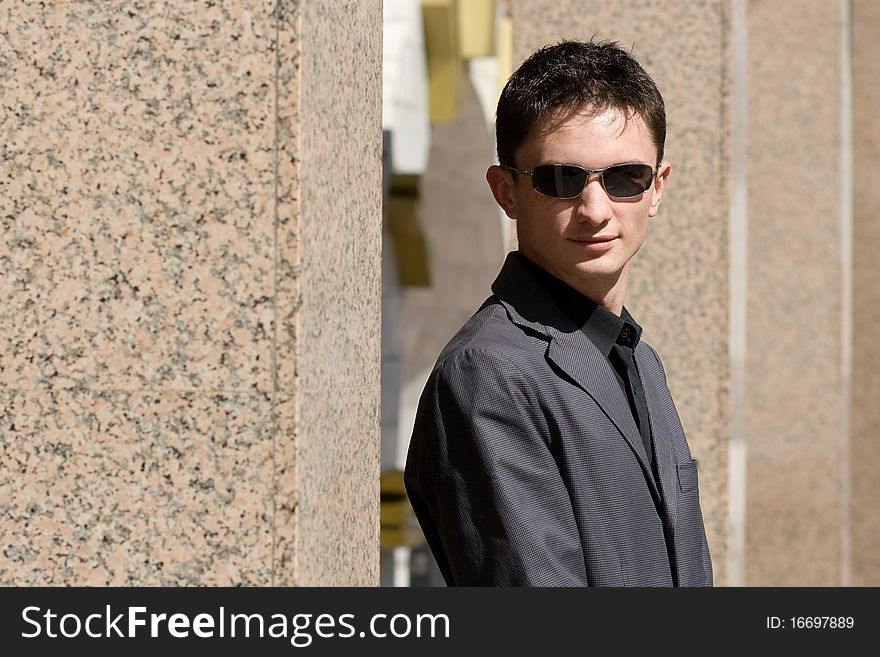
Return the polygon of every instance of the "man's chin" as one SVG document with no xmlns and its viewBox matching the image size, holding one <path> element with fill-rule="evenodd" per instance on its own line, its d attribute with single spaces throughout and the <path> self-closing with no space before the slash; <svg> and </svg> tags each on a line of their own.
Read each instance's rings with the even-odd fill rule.
<svg viewBox="0 0 880 657">
<path fill-rule="evenodd" d="M 594 280 L 598 278 L 609 279 L 615 280 L 619 278 L 622 271 L 611 258 L 607 258 L 595 257 L 596 258 L 584 259 L 577 263 L 569 270 L 571 275 L 578 280 Z"/>
</svg>

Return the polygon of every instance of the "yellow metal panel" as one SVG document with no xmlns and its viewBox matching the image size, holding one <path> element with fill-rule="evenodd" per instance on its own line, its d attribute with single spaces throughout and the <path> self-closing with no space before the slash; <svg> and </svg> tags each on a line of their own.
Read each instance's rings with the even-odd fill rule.
<svg viewBox="0 0 880 657">
<path fill-rule="evenodd" d="M 437 123 L 447 123 L 455 120 L 463 93 L 463 62 L 460 52 L 457 30 L 457 0 L 422 0 L 429 88 L 429 111 L 431 121 Z"/>
<path fill-rule="evenodd" d="M 430 286 L 430 278 L 427 242 L 419 220 L 419 176 L 394 175 L 391 184 L 391 194 L 388 204 L 388 214 L 389 230 L 394 246 L 398 272 L 398 280 L 402 286 Z"/>
<path fill-rule="evenodd" d="M 385 550 L 404 546 L 412 548 L 416 548 L 425 545 L 425 540 L 419 528 L 393 529 L 388 529 L 382 528 L 380 531 L 380 549 Z"/>
<path fill-rule="evenodd" d="M 380 489 L 382 495 L 387 495 L 406 496 L 404 484 L 404 472 L 395 470 L 382 473 L 380 480 Z"/>
<path fill-rule="evenodd" d="M 401 527 L 410 512 L 408 501 L 405 499 L 391 500 L 387 501 L 383 500 L 380 505 L 380 523 L 382 527 Z"/>
<path fill-rule="evenodd" d="M 499 31 L 497 45 L 498 75 L 499 75 L 498 88 L 498 94 L 499 98 L 503 88 L 513 71 L 513 49 L 512 45 L 513 29 L 513 22 L 510 16 L 506 14 L 499 22 Z"/>
<path fill-rule="evenodd" d="M 406 494 L 403 479 L 403 473 L 399 471 L 392 471 L 381 474 L 380 536 L 380 545 L 383 550 L 401 546 L 417 547 L 424 544 L 425 540 Z"/>
<path fill-rule="evenodd" d="M 468 0 L 459 3 L 458 24 L 461 55 L 464 60 L 476 57 L 487 57 L 495 54 L 495 20 L 496 4 L 495 0 Z"/>
</svg>

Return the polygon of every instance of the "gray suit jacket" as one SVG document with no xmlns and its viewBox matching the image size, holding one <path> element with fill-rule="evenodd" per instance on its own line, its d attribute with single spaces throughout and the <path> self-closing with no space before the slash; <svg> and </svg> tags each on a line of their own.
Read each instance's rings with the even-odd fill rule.
<svg viewBox="0 0 880 657">
<path fill-rule="evenodd" d="M 697 472 L 657 354 L 644 340 L 636 348 L 635 359 L 646 395 L 659 478 L 653 474 L 629 406 L 609 362 L 561 310 L 528 271 L 510 254 L 492 287 L 493 294 L 443 349 L 422 394 L 406 464 L 405 483 L 409 498 L 445 580 L 449 585 L 610 586 L 712 586 L 713 574 L 699 501 Z"/>
</svg>

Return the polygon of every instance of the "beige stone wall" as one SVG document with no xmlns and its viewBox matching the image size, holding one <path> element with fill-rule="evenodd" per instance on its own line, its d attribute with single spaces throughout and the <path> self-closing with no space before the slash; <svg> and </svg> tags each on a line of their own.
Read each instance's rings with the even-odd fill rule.
<svg viewBox="0 0 880 657">
<path fill-rule="evenodd" d="M 297 515 L 296 582 L 301 585 L 376 585 L 379 578 L 379 410 L 382 160 L 381 92 L 382 6 L 374 0 L 329 0 L 290 3 L 301 6 L 302 69 L 301 106 L 301 297 L 300 322 L 293 340 L 298 354 L 286 362 L 295 364 L 301 392 L 297 405 L 302 430 L 297 439 L 298 493 L 301 499 Z"/>
<path fill-rule="evenodd" d="M 567 38 L 616 40 L 628 47 L 654 78 L 666 101 L 668 130 L 666 156 L 672 166 L 670 182 L 661 209 L 649 231 L 647 241 L 634 262 L 627 306 L 645 330 L 645 338 L 660 351 L 694 456 L 701 464 L 701 499 L 717 582 L 725 582 L 727 525 L 727 442 L 729 434 L 728 277 L 728 164 L 726 147 L 728 88 L 726 3 L 675 0 L 661 3 L 629 2 L 515 2 L 513 6 L 515 66 L 536 48 Z"/>
<path fill-rule="evenodd" d="M 843 372 L 841 227 L 841 65 L 841 15 L 838 3 L 815 0 L 798 2 L 798 12 L 780 3 L 748 2 L 749 69 L 748 228 L 748 328 L 746 422 L 747 448 L 746 585 L 836 585 L 842 582 L 841 564 L 843 456 L 847 438 Z"/>
<path fill-rule="evenodd" d="M 877 586 L 880 582 L 880 554 L 877 547 L 880 542 L 880 514 L 877 510 L 877 501 L 880 497 L 880 399 L 880 285 L 877 277 L 880 258 L 880 184 L 880 122 L 877 117 L 880 106 L 880 4 L 872 0 L 855 0 L 852 4 L 853 98 L 853 272 L 851 442 L 850 456 L 851 472 L 850 522 L 852 527 L 851 584 L 858 586 Z"/>
<path fill-rule="evenodd" d="M 0 185 L 0 541 L 0 580 L 5 584 L 371 584 L 378 580 L 378 348 L 381 136 L 379 99 L 381 7 L 369 0 L 314 3 L 238 0 L 216 4 L 92 2 L 21 3 L 4 4 L 0 43 L 2 166 Z"/>
</svg>

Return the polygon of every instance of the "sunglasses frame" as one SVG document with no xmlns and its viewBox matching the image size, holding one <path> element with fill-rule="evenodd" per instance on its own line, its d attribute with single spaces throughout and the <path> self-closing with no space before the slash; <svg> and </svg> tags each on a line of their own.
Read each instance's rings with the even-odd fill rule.
<svg viewBox="0 0 880 657">
<path fill-rule="evenodd" d="M 566 200 L 576 198 L 582 194 L 584 189 L 589 183 L 590 177 L 594 174 L 599 174 L 601 184 L 603 189 L 610 198 L 617 199 L 631 199 L 640 197 L 649 190 L 659 170 L 659 165 L 657 169 L 652 169 L 651 176 L 648 181 L 646 188 L 640 192 L 636 194 L 628 196 L 620 196 L 611 194 L 605 186 L 604 176 L 604 172 L 614 168 L 632 165 L 651 166 L 643 162 L 626 162 L 609 166 L 602 169 L 590 169 L 574 164 L 555 163 L 536 165 L 531 172 L 517 169 L 508 165 L 500 164 L 499 166 L 503 169 L 527 176 L 532 178 L 532 185 L 535 192 L 545 197 Z M 533 175 L 534 169 L 541 166 L 548 167 L 564 166 L 570 167 L 583 171 L 587 174 L 584 185 L 578 194 L 571 196 L 557 196 L 545 194 L 536 188 Z"/>
</svg>

